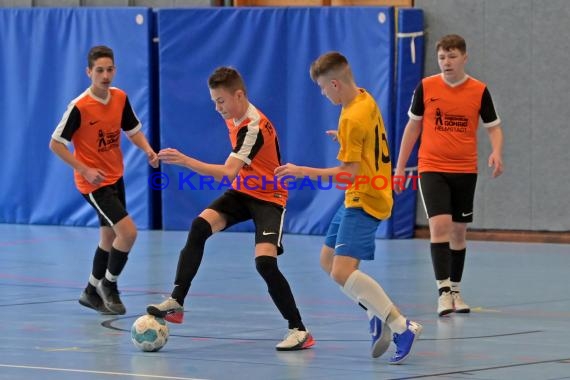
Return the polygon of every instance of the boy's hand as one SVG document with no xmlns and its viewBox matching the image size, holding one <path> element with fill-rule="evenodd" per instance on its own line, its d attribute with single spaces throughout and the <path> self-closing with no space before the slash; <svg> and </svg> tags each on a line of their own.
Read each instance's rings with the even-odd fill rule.
<svg viewBox="0 0 570 380">
<path fill-rule="evenodd" d="M 148 153 L 147 151 L 147 156 L 149 164 L 154 168 L 158 168 L 160 160 L 159 159 L 158 154 L 153 151 L 149 151 Z"/>
<path fill-rule="evenodd" d="M 185 166 L 185 161 L 188 157 L 176 149 L 172 148 L 166 148 L 160 150 L 158 154 L 158 158 L 162 161 L 169 164 L 173 164 L 181 166 Z"/>
<path fill-rule="evenodd" d="M 282 178 L 286 176 L 293 177 L 298 178 L 296 177 L 301 177 L 303 176 L 301 167 L 290 163 L 277 167 L 274 171 L 275 177 Z"/>
<path fill-rule="evenodd" d="M 80 173 L 90 184 L 94 185 L 98 185 L 104 181 L 106 176 L 104 172 L 102 170 L 93 168 L 87 168 L 80 172 Z"/>
<path fill-rule="evenodd" d="M 338 131 L 336 130 L 327 130 L 325 133 L 332 138 L 333 141 L 338 141 Z"/>
<path fill-rule="evenodd" d="M 503 169 L 504 169 L 502 160 L 500 155 L 498 154 L 491 153 L 488 160 L 488 165 L 489 167 L 493 167 L 492 177 L 495 178 L 499 176 L 503 173 Z"/>
</svg>

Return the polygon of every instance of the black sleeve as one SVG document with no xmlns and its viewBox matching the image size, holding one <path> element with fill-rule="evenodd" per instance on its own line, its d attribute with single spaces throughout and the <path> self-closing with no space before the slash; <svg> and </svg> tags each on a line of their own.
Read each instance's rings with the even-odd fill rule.
<svg viewBox="0 0 570 380">
<path fill-rule="evenodd" d="M 412 98 L 412 102 L 410 108 L 410 112 L 415 115 L 418 116 L 423 116 L 425 110 L 424 106 L 423 93 L 423 86 L 421 81 L 418 86 L 417 86 L 415 90 Z"/>
<path fill-rule="evenodd" d="M 126 97 L 125 105 L 124 105 L 121 124 L 121 129 L 125 131 L 129 131 L 133 129 L 139 125 L 139 121 L 136 116 L 130 104 L 128 97 Z"/>
<path fill-rule="evenodd" d="M 492 99 L 491 94 L 486 87 L 482 96 L 480 113 L 483 123 L 487 124 L 495 121 L 498 119 Z"/>
<path fill-rule="evenodd" d="M 64 125 L 60 135 L 62 138 L 68 141 L 71 141 L 73 135 L 79 128 L 81 124 L 81 115 L 79 110 L 75 105 L 70 112 Z"/>
</svg>

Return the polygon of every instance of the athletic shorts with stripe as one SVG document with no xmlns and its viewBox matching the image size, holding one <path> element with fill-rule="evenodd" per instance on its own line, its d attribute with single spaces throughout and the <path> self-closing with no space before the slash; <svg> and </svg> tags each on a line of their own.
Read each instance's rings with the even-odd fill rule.
<svg viewBox="0 0 570 380">
<path fill-rule="evenodd" d="M 343 203 L 337 211 L 330 224 L 326 235 L 324 244 L 329 247 L 335 249 L 335 255 L 347 256 L 362 260 L 373 260 L 375 249 L 375 235 L 381 220 L 374 217 L 367 213 L 361 208 L 345 208 Z"/>
<path fill-rule="evenodd" d="M 460 223 L 469 223 L 473 221 L 473 209 L 474 197 L 477 179 L 477 173 L 455 173 L 433 172 L 423 172 L 420 176 L 419 185 L 420 193 L 428 219 L 434 216 L 447 214 L 452 215 L 452 221 Z"/>
<path fill-rule="evenodd" d="M 226 229 L 238 223 L 252 219 L 255 226 L 255 243 L 270 243 L 276 246 L 279 255 L 283 253 L 282 234 L 284 216 L 286 210 L 281 205 L 261 200 L 232 189 L 229 189 L 221 196 L 212 202 L 207 208 L 218 212 L 225 215 L 226 219 Z"/>
<path fill-rule="evenodd" d="M 87 201 L 96 211 L 99 218 L 100 226 L 106 226 L 111 227 L 128 215 L 126 208 L 126 198 L 123 177 L 121 177 L 118 181 L 111 185 L 101 187 L 90 193 L 86 194 L 82 194 Z"/>
</svg>

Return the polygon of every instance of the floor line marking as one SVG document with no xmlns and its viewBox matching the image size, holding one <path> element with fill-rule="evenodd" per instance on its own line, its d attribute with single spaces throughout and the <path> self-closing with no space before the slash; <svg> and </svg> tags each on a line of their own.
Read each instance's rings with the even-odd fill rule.
<svg viewBox="0 0 570 380">
<path fill-rule="evenodd" d="M 197 378 L 183 377 L 165 376 L 159 375 L 143 374 L 120 372 L 101 371 L 60 368 L 51 367 L 31 366 L 20 365 L 0 364 L 0 367 L 9 368 L 26 369 L 41 370 L 54 371 L 65 372 L 84 373 L 122 376 L 141 377 L 157 379 L 187 380 L 207 380 Z"/>
</svg>

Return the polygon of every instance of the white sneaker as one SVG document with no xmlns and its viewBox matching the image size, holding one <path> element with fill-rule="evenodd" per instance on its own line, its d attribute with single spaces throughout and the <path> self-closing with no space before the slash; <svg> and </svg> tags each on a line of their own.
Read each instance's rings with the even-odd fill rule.
<svg viewBox="0 0 570 380">
<path fill-rule="evenodd" d="M 276 345 L 276 349 L 279 351 L 289 351 L 306 349 L 312 347 L 315 343 L 315 342 L 311 334 L 307 331 L 301 331 L 296 328 L 294 329 L 289 329 L 283 341 Z"/>
<path fill-rule="evenodd" d="M 147 306 L 147 313 L 156 317 L 162 318 L 172 323 L 180 324 L 183 322 L 184 312 L 184 308 L 174 299 L 170 297 L 161 303 L 159 304 L 151 304 Z"/>
<path fill-rule="evenodd" d="M 451 295 L 452 295 L 453 305 L 454 309 L 456 313 L 470 313 L 470 309 L 469 305 L 466 304 L 462 298 L 460 292 L 452 292 Z"/>
<path fill-rule="evenodd" d="M 453 299 L 451 293 L 452 292 L 444 292 L 439 296 L 438 301 L 438 306 L 437 311 L 439 316 L 443 316 L 452 313 L 454 310 L 453 303 Z"/>
</svg>

